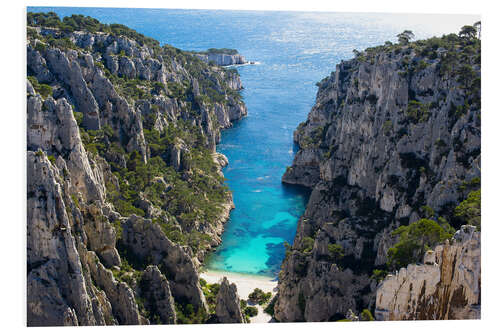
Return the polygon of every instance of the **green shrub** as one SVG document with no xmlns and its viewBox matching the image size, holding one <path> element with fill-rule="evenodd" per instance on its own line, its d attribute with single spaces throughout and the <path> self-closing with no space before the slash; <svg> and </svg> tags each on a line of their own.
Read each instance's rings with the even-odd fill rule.
<svg viewBox="0 0 500 333">
<path fill-rule="evenodd" d="M 393 237 L 399 237 L 398 242 L 388 250 L 388 266 L 396 270 L 409 264 L 418 262 L 423 259 L 423 256 L 426 251 L 447 239 L 449 239 L 454 235 L 448 232 L 434 220 L 426 219 L 422 219 L 407 226 L 401 226 L 391 233 Z"/>
<path fill-rule="evenodd" d="M 76 195 L 75 194 L 71 194 L 71 198 L 73 202 L 78 209 L 80 209 L 80 206 L 79 201 Z"/>
<path fill-rule="evenodd" d="M 160 94 L 164 92 L 165 92 L 165 85 L 163 83 L 154 81 L 152 85 L 153 86 L 153 90 L 155 94 Z"/>
<path fill-rule="evenodd" d="M 46 40 L 50 46 L 65 50 L 68 49 L 77 49 L 76 45 L 68 38 L 66 37 L 56 38 L 52 38 L 52 36 L 51 35 L 46 38 Z"/>
<path fill-rule="evenodd" d="M 276 294 L 265 308 L 264 311 L 265 312 L 273 317 L 274 317 L 274 308 L 277 301 L 277 296 Z"/>
<path fill-rule="evenodd" d="M 259 288 L 255 288 L 253 292 L 249 294 L 249 300 L 260 305 L 262 305 L 268 302 L 270 299 L 272 295 L 270 291 L 266 293 Z"/>
<path fill-rule="evenodd" d="M 61 23 L 59 18 L 57 14 L 54 12 L 42 13 L 38 13 L 28 12 L 27 15 L 27 25 L 30 26 L 36 26 L 55 27 L 59 27 L 60 23 Z"/>
<path fill-rule="evenodd" d="M 48 85 L 44 84 L 40 84 L 37 88 L 36 90 L 38 91 L 43 98 L 46 98 L 52 95 L 52 88 Z"/>
<path fill-rule="evenodd" d="M 374 321 L 374 318 L 372 314 L 369 309 L 364 309 L 360 315 L 360 320 L 363 321 Z"/>
<path fill-rule="evenodd" d="M 425 205 L 425 206 L 420 207 L 419 212 L 422 217 L 427 218 L 433 218 L 435 214 L 435 211 L 429 206 Z"/>
<path fill-rule="evenodd" d="M 73 114 L 78 126 L 80 127 L 82 123 L 83 119 L 83 113 L 81 112 L 73 111 Z"/>
<path fill-rule="evenodd" d="M 309 253 L 312 251 L 314 244 L 314 239 L 310 237 L 307 236 L 302 239 L 302 252 L 305 253 Z"/>
<path fill-rule="evenodd" d="M 481 181 L 480 177 L 475 177 L 469 181 L 465 181 L 460 185 L 459 190 L 463 192 L 469 190 L 475 190 L 479 189 L 481 185 Z"/>
<path fill-rule="evenodd" d="M 476 226 L 480 231 L 481 223 L 481 189 L 474 191 L 470 192 L 465 200 L 460 203 L 454 210 L 454 216 L 460 220 L 464 224 L 468 224 Z"/>
<path fill-rule="evenodd" d="M 205 323 L 208 318 L 208 315 L 202 306 L 199 309 L 195 310 L 193 304 L 186 304 L 184 305 L 179 303 L 175 303 L 176 312 L 177 318 L 177 324 L 198 324 Z"/>
<path fill-rule="evenodd" d="M 248 306 L 247 301 L 243 300 L 240 300 L 240 309 L 242 313 L 244 318 L 244 322 L 249 323 L 250 323 L 250 315 L 248 314 L 246 310 Z"/>
<path fill-rule="evenodd" d="M 417 65 L 416 68 L 416 70 L 421 71 L 419 70 L 424 70 L 424 69 L 429 66 L 428 65 L 424 60 L 420 60 Z"/>
<path fill-rule="evenodd" d="M 376 280 L 377 282 L 377 283 L 382 281 L 383 280 L 384 280 L 388 273 L 386 270 L 376 269 L 374 269 L 372 274 L 371 279 Z"/>
<path fill-rule="evenodd" d="M 40 84 L 36 78 L 37 77 L 32 76 L 28 76 L 28 79 L 32 85 L 35 91 L 39 93 L 45 100 L 47 97 L 52 95 L 52 87 L 46 84 Z"/>
<path fill-rule="evenodd" d="M 45 51 L 46 51 L 47 47 L 47 45 L 45 43 L 41 42 L 37 42 L 35 46 L 35 50 L 41 53 Z"/>
<path fill-rule="evenodd" d="M 415 100 L 410 100 L 407 107 L 406 114 L 410 121 L 414 123 L 426 122 L 429 119 L 430 115 L 430 106 L 429 104 L 425 104 Z"/>
<path fill-rule="evenodd" d="M 344 254 L 344 251 L 342 246 L 338 244 L 328 244 L 328 249 L 330 256 L 332 259 L 332 260 L 336 262 L 343 258 Z"/>
<path fill-rule="evenodd" d="M 202 52 L 199 53 L 206 54 L 210 53 L 213 54 L 223 54 L 234 55 L 238 53 L 239 52 L 235 49 L 221 48 L 210 48 L 206 51 Z"/>
<path fill-rule="evenodd" d="M 290 244 L 284 240 L 283 245 L 285 249 L 285 258 L 289 258 L 288 257 L 292 252 L 292 248 Z"/>
<path fill-rule="evenodd" d="M 37 33 L 36 29 L 29 27 L 27 27 L 27 35 L 28 39 L 30 39 L 39 38 L 41 36 Z"/>
<path fill-rule="evenodd" d="M 185 96 L 186 88 L 183 84 L 176 82 L 168 82 L 167 84 L 167 88 L 169 97 L 175 98 L 177 99 L 181 99 Z"/>
<path fill-rule="evenodd" d="M 215 313 L 217 295 L 219 291 L 221 285 L 216 283 L 212 284 L 208 284 L 204 279 L 200 279 L 200 283 L 209 308 L 209 313 Z"/>
<path fill-rule="evenodd" d="M 131 202 L 119 198 L 113 202 L 116 209 L 121 215 L 125 216 L 129 216 L 133 214 L 140 216 L 145 216 L 145 212 L 141 209 L 134 206 Z"/>
<path fill-rule="evenodd" d="M 47 157 L 50 162 L 54 165 L 56 164 L 56 160 L 55 156 L 51 155 L 48 155 Z"/>
<path fill-rule="evenodd" d="M 109 26 L 105 26 L 105 29 L 109 30 L 114 35 L 121 36 L 125 36 L 136 41 L 141 45 L 147 45 L 152 47 L 159 46 L 159 42 L 152 38 L 147 37 L 128 27 L 124 25 L 120 24 L 110 24 Z"/>
<path fill-rule="evenodd" d="M 252 306 L 247 306 L 244 311 L 244 314 L 250 317 L 252 317 L 257 316 L 258 312 L 258 309 L 256 307 Z"/>
</svg>

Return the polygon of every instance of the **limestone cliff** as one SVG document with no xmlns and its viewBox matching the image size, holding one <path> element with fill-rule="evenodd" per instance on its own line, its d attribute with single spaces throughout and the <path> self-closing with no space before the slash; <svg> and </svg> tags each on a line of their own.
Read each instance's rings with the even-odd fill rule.
<svg viewBox="0 0 500 333">
<path fill-rule="evenodd" d="M 452 241 L 428 251 L 423 260 L 423 265 L 411 265 L 398 271 L 395 275 L 388 276 L 377 289 L 375 314 L 376 320 L 402 320 L 461 319 L 480 319 L 481 297 L 481 248 L 480 233 L 475 231 L 475 226 L 463 226 L 455 235 Z"/>
<path fill-rule="evenodd" d="M 220 285 L 219 291 L 217 295 L 216 316 L 219 323 L 243 323 L 244 321 L 240 306 L 240 301 L 239 297 L 237 293 L 237 288 L 234 283 L 230 284 L 226 277 L 224 277 Z"/>
<path fill-rule="evenodd" d="M 480 40 L 451 35 L 403 45 L 390 43 L 361 52 L 352 60 L 342 61 L 331 75 L 319 82 L 316 102 L 304 123 L 300 124 L 293 136 L 300 149 L 282 179 L 284 183 L 306 186 L 312 189 L 306 211 L 299 221 L 293 245 L 289 248 L 280 273 L 278 298 L 275 308 L 275 317 L 280 321 L 325 321 L 342 319 L 350 309 L 358 313 L 366 308 L 373 309 L 377 282 L 372 277 L 373 269 L 386 267 L 388 249 L 396 242 L 390 232 L 399 226 L 410 224 L 425 216 L 424 206 L 449 220 L 456 229 L 461 222 L 453 220 L 453 208 L 477 185 L 480 174 Z"/>
<path fill-rule="evenodd" d="M 209 66 L 191 54 L 157 42 L 121 25 L 105 25 L 92 18 L 77 16 L 61 22 L 55 14 L 28 14 L 27 69 L 29 79 L 27 83 L 27 321 L 30 326 L 144 324 L 153 323 L 204 322 L 210 314 L 198 277 L 198 267 L 210 248 L 219 244 L 224 224 L 233 205 L 231 195 L 223 183 L 222 167 L 227 164 L 227 159 L 214 151 L 222 130 L 247 113 L 238 91 L 242 86 L 237 72 Z"/>
</svg>

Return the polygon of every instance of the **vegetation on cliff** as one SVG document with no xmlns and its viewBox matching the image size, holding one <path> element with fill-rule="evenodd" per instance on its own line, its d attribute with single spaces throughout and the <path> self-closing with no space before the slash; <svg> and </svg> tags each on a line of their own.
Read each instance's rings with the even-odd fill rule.
<svg viewBox="0 0 500 333">
<path fill-rule="evenodd" d="M 43 27 L 56 28 L 68 33 L 76 31 L 87 31 L 92 33 L 101 32 L 110 34 L 116 36 L 124 36 L 136 41 L 141 45 L 146 45 L 154 47 L 159 46 L 159 42 L 153 38 L 147 37 L 140 33 L 122 24 L 103 24 L 96 19 L 89 16 L 79 15 L 73 15 L 65 17 L 61 20 L 55 12 L 41 13 L 27 12 L 27 25 L 34 27 Z"/>
<path fill-rule="evenodd" d="M 407 266 L 408 264 L 418 262 L 423 256 L 426 251 L 445 241 L 453 236 L 453 233 L 445 231 L 445 229 L 435 221 L 425 218 L 406 226 L 400 226 L 390 234 L 399 239 L 397 243 L 393 247 L 388 250 L 388 266 L 394 269 L 398 269 Z"/>
<path fill-rule="evenodd" d="M 38 313 L 33 304 L 40 301 L 29 302 L 28 323 L 32 325 L 43 323 L 58 325 L 65 323 L 82 324 L 204 323 L 215 315 L 214 286 L 200 286 L 197 270 L 207 251 L 219 243 L 223 225 L 232 206 L 232 199 L 221 172 L 225 158 L 214 151 L 222 130 L 247 113 L 239 91 L 242 87 L 237 72 L 206 64 L 192 54 L 158 42 L 120 24 L 104 24 L 93 18 L 75 15 L 61 19 L 54 13 L 27 13 L 28 55 L 28 151 L 37 151 L 36 158 L 43 160 L 46 155 L 55 175 L 46 181 L 58 183 L 62 192 L 58 198 L 58 207 L 64 205 L 69 224 L 62 230 L 70 230 L 73 237 L 70 243 L 79 253 L 67 258 L 68 265 L 81 265 L 83 271 L 75 270 L 77 284 L 67 288 L 80 288 L 86 282 L 87 292 L 82 292 L 82 302 L 92 300 L 94 309 L 67 315 L 57 309 Z M 46 251 L 29 233 L 28 240 L 33 243 L 27 262 L 38 261 L 34 253 Z M 35 268 L 32 274 L 44 274 L 48 270 L 61 273 L 49 263 Z M 73 307 L 78 306 L 62 291 L 57 302 Z M 45 292 L 43 288 L 29 286 L 28 295 L 34 299 Z M 40 218 L 36 215 L 27 222 L 35 225 Z M 41 179 L 29 178 L 27 182 L 35 184 Z M 59 214 L 50 216 L 57 221 L 64 217 Z M 54 256 L 65 256 L 56 250 Z M 36 277 L 30 275 L 29 281 L 36 281 Z M 59 291 L 66 287 L 55 284 Z"/>
<path fill-rule="evenodd" d="M 234 55 L 238 54 L 238 51 L 236 49 L 220 48 L 210 48 L 205 51 L 199 52 L 197 53 L 204 54 L 223 54 Z"/>
</svg>

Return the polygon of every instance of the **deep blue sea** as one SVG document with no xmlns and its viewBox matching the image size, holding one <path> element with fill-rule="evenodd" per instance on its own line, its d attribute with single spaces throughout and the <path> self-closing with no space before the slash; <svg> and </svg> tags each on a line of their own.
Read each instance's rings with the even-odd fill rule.
<svg viewBox="0 0 500 333">
<path fill-rule="evenodd" d="M 250 115 L 224 132 L 217 150 L 228 157 L 229 165 L 224 171 L 227 183 L 233 193 L 235 206 L 225 230 L 222 244 L 205 265 L 210 269 L 276 277 L 284 254 L 284 240 L 292 244 L 298 219 L 305 209 L 308 193 L 302 190 L 282 185 L 280 179 L 286 168 L 293 160 L 294 149 L 292 139 L 293 131 L 306 117 L 315 100 L 316 83 L 336 69 L 335 65 L 343 59 L 351 58 L 353 49 L 362 50 L 367 47 L 378 45 L 388 40 L 395 42 L 397 34 L 406 29 L 412 30 L 418 39 L 458 31 L 461 26 L 474 23 L 479 18 L 473 16 L 334 13 L 189 10 L 47 7 L 28 7 L 32 11 L 54 11 L 62 17 L 77 14 L 89 15 L 105 23 L 121 23 L 160 41 L 185 50 L 205 50 L 209 48 L 235 48 L 250 61 L 258 61 L 258 65 L 238 67 L 244 87 L 243 96 Z"/>
</svg>

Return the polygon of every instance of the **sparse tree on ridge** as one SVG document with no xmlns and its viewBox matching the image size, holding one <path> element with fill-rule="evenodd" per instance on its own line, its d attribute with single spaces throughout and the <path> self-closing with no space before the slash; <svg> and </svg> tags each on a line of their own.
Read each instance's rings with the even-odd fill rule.
<svg viewBox="0 0 500 333">
<path fill-rule="evenodd" d="M 405 31 L 397 35 L 399 43 L 404 45 L 408 44 L 410 40 L 414 38 L 415 36 L 411 30 L 405 30 Z"/>
<path fill-rule="evenodd" d="M 476 28 L 477 31 L 478 39 L 481 39 L 481 21 L 478 21 L 474 23 L 473 27 Z"/>
<path fill-rule="evenodd" d="M 469 25 L 466 25 L 462 27 L 459 33 L 459 36 L 470 40 L 471 39 L 476 38 L 477 33 L 477 29 L 473 26 Z"/>
</svg>

